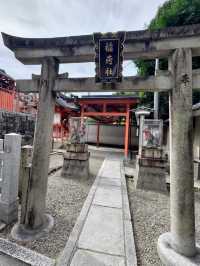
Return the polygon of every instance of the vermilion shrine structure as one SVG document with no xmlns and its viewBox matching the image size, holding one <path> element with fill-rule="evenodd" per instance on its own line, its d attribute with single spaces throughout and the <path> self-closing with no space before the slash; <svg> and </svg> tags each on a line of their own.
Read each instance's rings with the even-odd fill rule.
<svg viewBox="0 0 200 266">
<path fill-rule="evenodd" d="M 81 110 L 81 116 L 84 117 L 89 117 L 96 118 L 97 121 L 98 119 L 97 126 L 97 145 L 99 145 L 100 124 L 106 123 L 105 124 L 111 123 L 117 121 L 118 118 L 121 117 L 125 118 L 124 125 L 125 123 L 124 144 L 124 153 L 125 157 L 128 157 L 129 136 L 130 134 L 130 110 L 134 108 L 138 101 L 137 97 L 114 97 L 110 99 L 105 97 L 97 98 L 94 97 L 93 99 L 85 98 L 84 100 L 84 98 L 80 100 Z"/>
<path fill-rule="evenodd" d="M 125 157 L 128 157 L 129 144 L 130 136 L 130 130 L 131 116 L 130 112 L 136 105 L 139 101 L 139 98 L 136 96 L 122 96 L 111 95 L 107 96 L 91 96 L 89 97 L 85 96 L 80 98 L 74 99 L 67 99 L 68 108 L 57 107 L 55 111 L 61 115 L 61 121 L 66 121 L 64 129 L 65 133 L 68 129 L 68 121 L 69 117 L 77 116 L 84 117 L 92 118 L 96 121 L 97 125 L 96 140 L 96 145 L 99 146 L 100 130 L 101 125 L 108 124 L 114 124 L 112 123 L 118 124 L 122 123 L 121 118 L 123 118 L 123 125 L 125 126 L 124 135 L 124 153 Z M 59 130 L 61 128 L 62 124 L 58 123 L 57 125 Z M 77 109 L 70 108 L 70 102 L 73 107 L 77 107 Z M 54 128 L 55 131 L 55 125 Z"/>
<path fill-rule="evenodd" d="M 171 187 L 170 195 L 171 231 L 160 236 L 158 243 L 158 250 L 160 258 L 165 265 L 194 265 L 200 261 L 199 250 L 195 241 L 195 226 L 194 203 L 192 144 L 192 88 L 200 89 L 200 69 L 192 70 L 192 57 L 200 56 L 200 25 L 167 28 L 163 30 L 126 32 L 126 39 L 124 43 L 124 60 L 132 60 L 138 58 L 148 59 L 163 58 L 168 58 L 168 71 L 157 71 L 157 76 L 141 77 L 124 77 L 122 83 L 95 83 L 95 78 L 72 78 L 59 75 L 59 63 L 94 62 L 94 50 L 93 35 L 57 38 L 35 39 L 14 37 L 3 33 L 4 44 L 15 53 L 16 58 L 24 64 L 42 64 L 41 75 L 31 80 L 17 80 L 17 90 L 24 92 L 39 92 L 39 103 L 35 133 L 31 177 L 31 188 L 27 200 L 27 210 L 24 224 L 19 224 L 19 235 L 37 235 L 50 226 L 52 219 L 45 215 L 45 205 L 51 137 L 56 93 L 61 92 L 133 91 L 168 91 L 170 96 L 170 169 Z"/>
<path fill-rule="evenodd" d="M 4 109 L 9 111 L 13 111 L 14 109 L 14 100 L 16 92 L 15 81 L 8 75 L 4 72 L 5 71 L 0 70 L 0 109 Z"/>
</svg>

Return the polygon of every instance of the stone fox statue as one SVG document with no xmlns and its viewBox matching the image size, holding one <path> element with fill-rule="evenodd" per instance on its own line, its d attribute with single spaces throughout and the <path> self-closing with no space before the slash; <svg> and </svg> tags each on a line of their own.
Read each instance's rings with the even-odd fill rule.
<svg viewBox="0 0 200 266">
<path fill-rule="evenodd" d="M 152 132 L 150 128 L 149 130 L 148 126 L 147 129 L 146 127 L 143 131 L 144 141 L 144 146 L 158 146 L 159 144 L 159 137 L 157 136 L 157 132 L 155 131 Z"/>
<path fill-rule="evenodd" d="M 70 129 L 69 142 L 72 143 L 83 143 L 85 142 L 86 134 L 86 124 L 84 118 L 70 118 L 69 125 L 70 123 Z"/>
</svg>

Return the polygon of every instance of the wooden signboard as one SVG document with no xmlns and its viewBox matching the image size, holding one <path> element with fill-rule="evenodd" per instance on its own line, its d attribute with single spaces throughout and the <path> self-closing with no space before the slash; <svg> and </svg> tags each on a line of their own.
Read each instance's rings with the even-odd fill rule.
<svg viewBox="0 0 200 266">
<path fill-rule="evenodd" d="M 105 33 L 107 34 L 96 33 L 94 34 L 95 54 L 96 71 L 96 75 L 95 78 L 96 82 L 108 83 L 121 82 L 122 80 L 122 71 L 123 55 L 123 51 L 125 36 L 125 32 L 119 32 L 115 33 Z"/>
</svg>

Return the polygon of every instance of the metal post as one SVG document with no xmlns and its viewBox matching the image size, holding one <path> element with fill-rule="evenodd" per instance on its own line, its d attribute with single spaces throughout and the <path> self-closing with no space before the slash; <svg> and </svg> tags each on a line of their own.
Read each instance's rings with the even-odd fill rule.
<svg viewBox="0 0 200 266">
<path fill-rule="evenodd" d="M 159 94 L 158 92 L 154 92 L 154 119 L 158 119 L 159 105 Z M 156 59 L 155 62 L 155 77 L 158 69 L 159 71 L 159 59 Z"/>
<path fill-rule="evenodd" d="M 127 106 L 126 111 L 126 115 L 125 119 L 126 117 L 125 126 L 125 149 L 124 151 L 126 160 L 128 157 L 129 141 L 129 131 L 130 119 L 130 115 L 129 108 L 130 108 L 128 104 Z"/>
<path fill-rule="evenodd" d="M 140 119 L 139 122 L 139 151 L 138 155 L 141 156 L 142 154 L 142 147 L 143 143 L 142 142 L 143 134 L 142 129 L 143 131 L 143 125 L 145 116 L 144 115 L 140 115 L 139 118 Z"/>
</svg>

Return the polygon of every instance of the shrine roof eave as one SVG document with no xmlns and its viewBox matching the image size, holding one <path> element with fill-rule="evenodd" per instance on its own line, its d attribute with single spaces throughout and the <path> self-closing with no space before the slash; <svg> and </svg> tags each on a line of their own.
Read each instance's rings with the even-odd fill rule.
<svg viewBox="0 0 200 266">
<path fill-rule="evenodd" d="M 4 45 L 14 52 L 17 59 L 18 59 L 25 64 L 40 64 L 42 59 L 47 56 L 52 56 L 57 58 L 61 63 L 86 62 L 90 62 L 94 61 L 94 50 L 93 35 L 87 35 L 51 38 L 25 38 L 13 36 L 3 33 L 2 34 Z M 128 60 L 133 59 L 138 57 L 143 58 L 149 58 L 164 57 L 169 54 L 171 50 L 181 47 L 199 47 L 200 35 L 200 24 L 185 26 L 177 27 L 171 27 L 160 30 L 150 31 L 151 30 L 133 31 L 127 31 L 124 46 L 124 59 Z"/>
<path fill-rule="evenodd" d="M 113 99 L 123 99 L 121 100 L 128 99 L 140 99 L 140 96 L 136 95 L 86 95 L 88 96 L 82 95 L 81 98 L 78 99 L 92 99 L 90 100 L 95 99 L 95 100 L 98 99 L 104 99 L 108 100 Z"/>
<path fill-rule="evenodd" d="M 14 79 L 12 77 L 2 70 L 0 70 L 0 75 L 5 77 L 5 78 L 9 80 L 14 81 Z"/>
<path fill-rule="evenodd" d="M 101 96 L 100 97 L 93 95 L 95 96 L 88 96 L 90 97 L 84 96 L 82 96 L 82 97 L 78 99 L 79 104 L 99 104 L 101 105 L 102 103 L 111 104 L 134 104 L 139 103 L 140 99 L 140 97 L 136 96 L 115 96 L 117 95 Z"/>
</svg>

